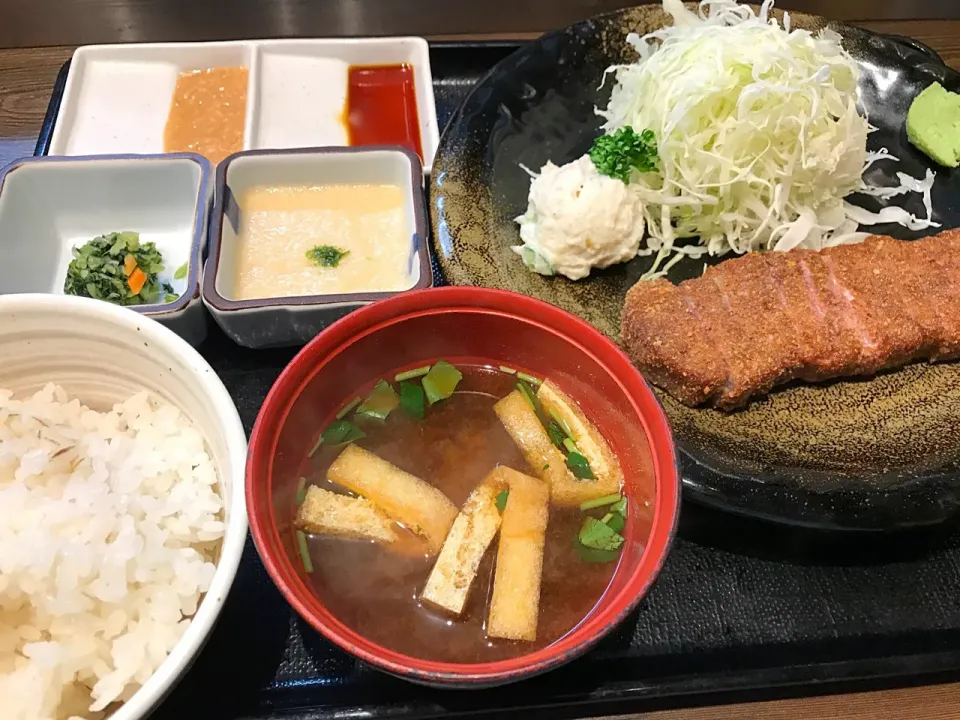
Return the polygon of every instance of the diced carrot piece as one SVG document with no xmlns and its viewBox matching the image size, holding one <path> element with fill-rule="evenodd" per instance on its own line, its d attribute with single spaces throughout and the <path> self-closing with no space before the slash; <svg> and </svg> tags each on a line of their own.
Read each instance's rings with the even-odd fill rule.
<svg viewBox="0 0 960 720">
<path fill-rule="evenodd" d="M 138 267 L 133 272 L 128 279 L 128 285 L 131 291 L 135 294 L 139 294 L 147 280 L 147 275 Z"/>
<path fill-rule="evenodd" d="M 135 257 L 131 254 L 126 254 L 124 261 L 124 271 L 126 276 L 129 277 L 137 267 L 137 262 Z"/>
</svg>

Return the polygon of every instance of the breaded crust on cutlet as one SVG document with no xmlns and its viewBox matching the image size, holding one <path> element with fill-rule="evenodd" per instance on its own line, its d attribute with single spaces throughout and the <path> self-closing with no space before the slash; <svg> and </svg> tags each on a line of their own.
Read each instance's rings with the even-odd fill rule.
<svg viewBox="0 0 960 720">
<path fill-rule="evenodd" d="M 665 279 L 638 282 L 628 291 L 622 312 L 621 341 L 629 355 L 651 382 L 661 387 L 684 403 L 695 406 L 714 398 L 725 386 L 729 374 L 726 363 L 717 353 L 708 339 L 700 322 L 677 287 Z"/>
<path fill-rule="evenodd" d="M 863 341 L 859 370 L 859 374 L 871 374 L 883 368 L 902 365 L 913 359 L 927 343 L 912 317 L 906 312 L 901 283 L 894 275 L 893 264 L 882 251 L 882 244 L 868 240 L 862 243 L 835 247 L 821 251 L 820 256 L 832 274 L 836 299 L 850 325 L 855 326 Z"/>
<path fill-rule="evenodd" d="M 734 390 L 735 384 L 738 389 L 744 385 L 743 379 L 749 374 L 742 366 L 738 345 L 729 341 L 735 334 L 734 326 L 729 313 L 723 306 L 720 291 L 713 282 L 701 278 L 694 281 L 688 281 L 680 284 L 679 289 L 694 314 L 698 319 L 707 341 L 698 351 L 704 351 L 723 360 L 728 368 L 728 376 L 718 395 L 714 398 L 716 402 L 723 402 Z"/>
<path fill-rule="evenodd" d="M 802 366 L 802 358 L 794 333 L 784 330 L 790 321 L 781 300 L 771 268 L 761 253 L 743 256 L 735 265 L 726 262 L 710 268 L 704 273 L 703 280 L 711 279 L 719 290 L 740 348 L 736 353 L 735 371 L 730 390 L 717 401 L 718 407 L 733 408 L 742 404 L 755 392 L 766 392 L 775 385 L 792 379 Z M 764 352 L 757 352 L 755 348 L 764 348 Z M 728 349 L 728 356 L 735 353 Z"/>
<path fill-rule="evenodd" d="M 814 306 L 821 317 L 828 340 L 824 354 L 816 359 L 813 368 L 808 369 L 807 380 L 818 380 L 839 375 L 847 375 L 856 372 L 862 361 L 865 340 L 872 340 L 855 317 L 850 316 L 848 303 L 844 302 L 839 290 L 836 286 L 829 267 L 817 251 L 800 250 L 799 267 L 805 286 L 806 297 Z"/>
<path fill-rule="evenodd" d="M 814 364 L 826 340 L 822 320 L 814 314 L 807 303 L 800 303 L 796 300 L 799 294 L 805 291 L 805 285 L 795 256 L 783 256 L 772 253 L 759 254 L 770 273 L 771 283 L 780 312 L 777 318 L 785 332 L 789 332 L 796 347 L 794 377 L 802 377 L 806 370 Z M 731 268 L 731 272 L 735 275 L 735 269 Z"/>
<path fill-rule="evenodd" d="M 763 361 L 755 362 L 757 352 L 748 345 L 740 335 L 741 324 L 731 311 L 727 296 L 711 275 L 694 282 L 682 283 L 681 289 L 693 305 L 717 351 L 726 360 L 731 373 L 722 392 L 714 401 L 720 407 L 737 405 L 750 394 L 750 388 L 755 387 L 766 380 Z"/>
<path fill-rule="evenodd" d="M 920 258 L 922 241 L 907 243 L 884 236 L 873 236 L 864 242 L 873 244 L 877 253 L 882 253 L 885 259 L 883 266 L 884 280 L 896 289 L 897 301 L 916 326 L 922 338 L 922 344 L 918 353 L 919 357 L 934 356 L 948 343 L 949 334 L 954 335 L 956 345 L 960 349 L 960 312 L 952 319 L 940 312 L 940 299 L 944 282 L 943 274 L 937 266 Z M 951 334 L 947 330 L 952 323 L 955 329 Z"/>
<path fill-rule="evenodd" d="M 723 409 L 734 409 L 751 396 L 794 377 L 814 381 L 870 373 L 921 358 L 951 359 L 960 357 L 960 233 L 960 229 L 911 243 L 883 237 L 869 239 L 862 245 L 841 246 L 820 251 L 799 250 L 730 259 L 698 278 L 682 283 L 674 294 L 663 283 L 650 295 L 635 287 L 629 292 L 630 308 L 625 308 L 623 327 L 628 352 L 649 378 L 688 405 L 710 402 Z M 714 384 L 704 392 L 699 383 L 697 361 L 702 356 L 713 370 Z M 725 385 L 718 382 L 717 358 L 721 356 L 730 373 Z M 640 307 L 650 296 L 661 300 L 646 308 Z M 671 333 L 669 342 L 660 341 L 660 332 Z M 691 351 L 684 339 L 692 333 Z M 688 308 L 677 297 L 690 299 Z M 670 317 L 657 317 L 660 312 L 674 314 Z"/>
<path fill-rule="evenodd" d="M 944 232 L 936 236 L 911 243 L 911 248 L 916 242 L 917 246 L 915 263 L 929 270 L 940 284 L 937 289 L 936 306 L 940 313 L 943 323 L 941 344 L 933 356 L 933 360 L 948 360 L 960 357 L 960 259 L 960 230 L 955 229 Z"/>
<path fill-rule="evenodd" d="M 830 344 L 831 340 L 817 293 L 811 293 L 800 264 L 802 250 L 788 253 L 765 253 L 764 258 L 770 268 L 784 314 L 784 327 L 791 330 L 796 341 L 799 364 L 795 372 L 795 377 L 811 380 L 819 377 L 824 359 L 830 359 Z"/>
</svg>

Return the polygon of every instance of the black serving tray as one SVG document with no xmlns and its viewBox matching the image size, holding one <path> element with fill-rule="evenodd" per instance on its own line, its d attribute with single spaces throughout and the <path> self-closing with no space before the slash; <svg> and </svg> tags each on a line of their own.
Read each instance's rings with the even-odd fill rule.
<svg viewBox="0 0 960 720">
<path fill-rule="evenodd" d="M 949 527 L 889 535 L 841 536 L 817 531 L 781 528 L 687 504 L 683 510 L 678 538 L 657 583 L 635 613 L 588 655 L 545 676 L 504 688 L 468 691 L 437 691 L 409 684 L 378 672 L 336 649 L 297 617 L 274 588 L 249 541 L 234 587 L 218 624 L 191 671 L 153 717 L 158 718 L 345 720 L 351 718 L 517 717 L 558 719 L 650 710 L 654 708 L 960 679 L 960 529 Z M 211 323 L 210 335 L 199 349 L 220 376 L 235 401 L 248 433 L 267 391 L 296 350 L 250 350 L 234 345 Z M 439 123 L 442 127 L 476 80 L 519 45 L 508 43 L 430 45 Z M 45 154 L 68 68 L 63 66 L 37 146 L 37 154 Z"/>
</svg>

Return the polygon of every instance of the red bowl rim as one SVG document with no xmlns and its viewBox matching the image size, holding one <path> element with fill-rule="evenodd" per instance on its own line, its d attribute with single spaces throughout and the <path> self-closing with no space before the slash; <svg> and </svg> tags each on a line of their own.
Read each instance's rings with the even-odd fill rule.
<svg viewBox="0 0 960 720">
<path fill-rule="evenodd" d="M 475 287 L 456 286 L 413 291 L 358 309 L 331 325 L 307 344 L 284 369 L 271 388 L 259 412 L 250 438 L 245 489 L 251 533 L 265 568 L 285 599 L 315 630 L 347 652 L 390 673 L 425 683 L 498 684 L 539 674 L 565 663 L 586 651 L 627 617 L 648 591 L 662 567 L 676 531 L 680 506 L 680 482 L 675 445 L 667 418 L 655 394 L 621 349 L 589 323 L 544 301 L 509 291 Z M 656 482 L 653 518 L 650 537 L 639 561 L 633 568 L 616 567 L 615 574 L 629 573 L 629 580 L 615 596 L 609 597 L 568 634 L 549 646 L 528 654 L 501 661 L 470 664 L 429 661 L 387 649 L 345 626 L 331 613 L 320 619 L 308 605 L 320 604 L 280 547 L 280 538 L 269 501 L 260 503 L 253 490 L 253 473 L 262 455 L 271 451 L 274 432 L 298 395 L 318 371 L 309 369 L 353 344 L 356 340 L 387 325 L 417 316 L 459 310 L 486 311 L 531 322 L 571 343 L 598 363 L 619 385 L 649 438 Z M 292 387 L 297 375 L 305 376 L 299 387 Z"/>
</svg>

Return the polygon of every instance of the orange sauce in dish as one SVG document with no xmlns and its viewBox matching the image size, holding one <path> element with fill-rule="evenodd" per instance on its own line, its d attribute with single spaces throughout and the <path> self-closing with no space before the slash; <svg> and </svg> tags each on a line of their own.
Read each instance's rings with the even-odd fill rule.
<svg viewBox="0 0 960 720">
<path fill-rule="evenodd" d="M 414 80 L 414 68 L 408 64 L 353 66 L 349 67 L 347 110 L 347 121 L 350 146 L 377 145 L 400 145 L 416 153 L 422 158 L 422 150 Z"/>
<path fill-rule="evenodd" d="M 242 150 L 247 97 L 248 69 L 241 67 L 221 67 L 181 73 L 178 77 L 164 135 L 164 152 L 195 152 L 204 156 L 215 165 L 231 154 Z"/>
</svg>

